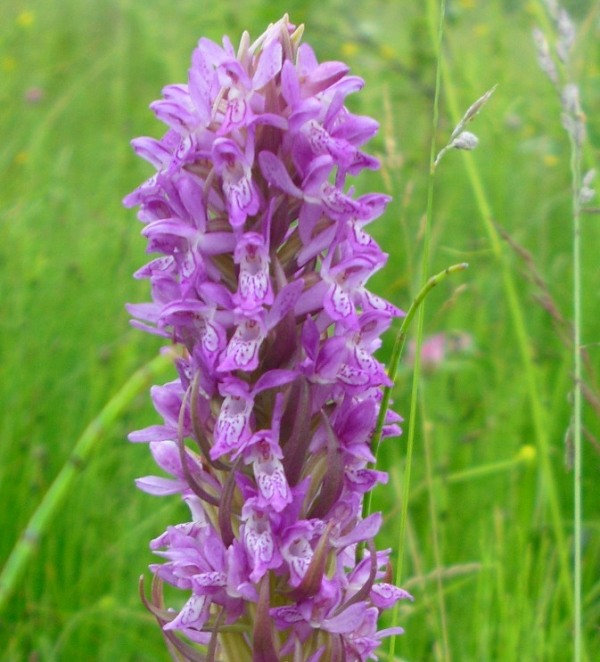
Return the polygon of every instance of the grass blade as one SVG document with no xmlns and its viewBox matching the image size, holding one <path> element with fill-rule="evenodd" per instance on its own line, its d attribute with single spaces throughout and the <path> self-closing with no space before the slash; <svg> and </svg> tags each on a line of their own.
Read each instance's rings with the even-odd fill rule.
<svg viewBox="0 0 600 662">
<path fill-rule="evenodd" d="M 67 497 L 76 477 L 84 467 L 98 447 L 99 443 L 110 427 L 133 399 L 145 390 L 172 365 L 173 359 L 170 354 L 161 354 L 136 371 L 93 420 L 87 426 L 75 444 L 74 448 L 29 521 L 9 555 L 0 575 L 0 611 L 3 610 L 22 577 L 42 537 L 47 533 L 52 521 Z"/>
</svg>

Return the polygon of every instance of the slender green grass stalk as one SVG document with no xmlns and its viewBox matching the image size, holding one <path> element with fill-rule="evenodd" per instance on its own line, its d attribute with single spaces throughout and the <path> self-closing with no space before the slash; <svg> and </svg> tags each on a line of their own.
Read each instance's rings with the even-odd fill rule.
<svg viewBox="0 0 600 662">
<path fill-rule="evenodd" d="M 531 465 L 535 462 L 537 455 L 535 447 L 531 445 L 523 445 L 519 451 L 510 458 L 476 466 L 452 473 L 440 477 L 433 476 L 434 485 L 442 482 L 446 485 L 466 483 L 501 474 L 508 473 L 516 468 Z M 427 480 L 414 487 L 411 493 L 411 499 L 414 500 L 426 489 L 428 489 Z"/>
<path fill-rule="evenodd" d="M 436 61 L 435 88 L 432 115 L 430 150 L 427 195 L 426 219 L 425 221 L 421 270 L 422 283 L 427 283 L 427 276 L 429 272 L 429 263 L 430 241 L 433 210 L 434 183 L 436 148 L 436 136 L 439 118 L 439 102 L 441 86 L 441 66 L 445 11 L 445 0 L 440 0 L 439 5 L 433 0 L 428 0 L 427 7 L 429 24 L 433 26 L 437 17 L 437 31 L 434 46 Z M 420 380 L 421 366 L 421 352 L 423 333 L 425 307 L 421 305 L 417 323 L 416 343 L 408 430 L 407 437 L 407 450 L 403 480 L 403 487 L 402 510 L 399 534 L 399 543 L 396 561 L 395 576 L 399 582 L 402 577 L 404 552 L 404 540 L 408 510 L 409 493 L 416 420 L 418 385 Z M 392 636 L 390 640 L 389 648 L 390 658 L 394 658 L 396 636 Z M 394 609 L 394 618 L 396 614 L 397 605 Z"/>
<path fill-rule="evenodd" d="M 432 289 L 444 280 L 449 275 L 469 268 L 467 263 L 459 263 L 449 267 L 429 278 L 411 304 L 396 336 L 388 368 L 388 376 L 392 382 L 392 385 L 384 388 L 382 401 L 379 412 L 375 430 L 373 435 L 372 450 L 376 459 L 375 466 L 377 463 L 383 427 L 389 406 L 406 340 L 410 326 L 426 297 Z M 366 517 L 370 512 L 370 499 L 371 493 L 366 493 L 365 498 L 365 507 L 364 512 Z"/>
<path fill-rule="evenodd" d="M 573 526 L 574 532 L 573 555 L 573 644 L 574 661 L 579 662 L 587 657 L 585 652 L 582 627 L 582 550 L 581 546 L 582 526 L 582 406 L 583 389 L 581 331 L 582 326 L 581 301 L 582 292 L 581 255 L 581 227 L 582 197 L 586 183 L 582 176 L 583 152 L 585 144 L 585 116 L 580 104 L 579 91 L 572 70 L 572 50 L 576 40 L 576 30 L 568 15 L 558 4 L 546 2 L 543 8 L 538 4 L 538 17 L 548 32 L 554 33 L 556 40 L 554 47 L 556 58 L 552 54 L 542 31 L 537 37 L 544 47 L 544 57 L 540 58 L 542 68 L 556 88 L 562 107 L 561 122 L 569 138 L 572 206 L 573 303 L 572 350 L 573 380 L 573 404 L 571 429 L 573 449 Z"/>
<path fill-rule="evenodd" d="M 441 571 L 443 565 L 440 546 L 439 517 L 436 500 L 437 491 L 433 476 L 431 440 L 426 424 L 425 399 L 422 391 L 419 398 L 425 461 L 425 472 L 428 495 L 429 514 L 435 569 L 441 570 L 436 575 L 436 597 L 441 631 L 442 659 L 446 662 L 450 662 L 451 658 L 448 636 L 447 615 Z"/>
<path fill-rule="evenodd" d="M 447 268 L 443 271 L 429 278 L 411 304 L 396 336 L 388 368 L 388 376 L 393 385 L 384 388 L 382 402 L 379 411 L 371 447 L 375 460 L 374 465 L 377 467 L 383 427 L 390 403 L 391 395 L 395 386 L 398 371 L 410 325 L 429 292 L 449 275 L 468 268 L 468 263 L 458 263 Z M 400 546 L 398 549 L 400 554 L 403 548 L 404 532 L 406 528 L 407 508 L 409 490 L 405 481 L 402 499 L 402 515 L 399 539 Z M 371 511 L 371 501 L 372 493 L 368 492 L 365 496 L 363 507 L 363 517 L 367 517 Z M 409 445 L 408 452 L 412 460 L 412 446 Z"/>
<path fill-rule="evenodd" d="M 412 302 L 397 334 L 388 367 L 388 376 L 393 383 L 396 379 L 400 362 L 410 326 L 414 318 L 430 291 L 450 275 L 468 268 L 468 263 L 459 263 L 448 267 L 444 270 L 430 277 Z M 378 459 L 382 430 L 389 407 L 391 395 L 395 384 L 384 388 L 382 401 L 373 437 L 372 448 L 374 455 Z M 366 515 L 370 512 L 367 508 Z M 370 496 L 369 492 L 366 497 Z"/>
<path fill-rule="evenodd" d="M 550 448 L 545 419 L 545 414 L 539 390 L 529 337 L 515 282 L 508 262 L 504 254 L 498 230 L 494 224 L 490 204 L 480 175 L 471 154 L 467 152 L 462 152 L 463 162 L 473 193 L 477 208 L 493 254 L 498 264 L 503 288 L 516 339 L 525 381 L 536 443 L 539 450 L 541 474 L 546 493 L 552 529 L 559 558 L 559 577 L 568 607 L 573 612 L 573 600 L 568 545 L 563 528 L 561 509 L 557 486 L 550 459 Z M 456 90 L 448 63 L 442 58 L 441 63 L 443 83 L 450 116 L 457 123 L 461 116 Z"/>
<path fill-rule="evenodd" d="M 423 309 L 422 305 L 429 292 L 449 275 L 469 268 L 467 263 L 460 263 L 451 266 L 429 278 L 411 304 L 396 337 L 388 369 L 388 376 L 392 382 L 392 386 L 385 387 L 373 438 L 372 449 L 377 464 L 383 426 L 389 406 L 390 401 L 409 328 L 417 312 Z M 398 538 L 397 551 L 398 557 L 396 571 L 396 580 L 398 581 L 401 575 L 403 551 L 408 512 L 408 504 L 410 489 L 410 466 L 414 444 L 414 428 L 410 434 L 411 429 L 409 424 L 409 435 L 407 445 L 407 453 L 406 466 L 403 479 L 403 492 L 401 502 L 401 518 Z M 370 512 L 371 500 L 371 493 L 366 493 L 363 510 L 365 518 Z M 415 373 L 418 369 L 418 353 L 415 357 Z M 389 655 L 393 658 L 394 648 L 391 644 Z M 393 619 L 395 620 L 398 608 L 394 606 Z M 410 421 L 414 420 L 411 401 L 411 414 Z"/>
<path fill-rule="evenodd" d="M 582 186 L 582 158 L 581 145 L 571 131 L 569 135 L 571 154 L 570 162 L 572 183 L 573 270 L 573 365 L 574 377 L 573 400 L 573 482 L 574 508 L 573 512 L 574 528 L 574 662 L 581 662 L 583 653 L 582 622 L 582 578 L 581 574 L 582 554 L 581 544 L 582 528 L 582 488 L 581 484 L 582 466 L 582 389 L 581 332 L 581 208 L 580 193 Z"/>
<path fill-rule="evenodd" d="M 135 372 L 85 429 L 75 444 L 74 448 L 31 518 L 9 555 L 0 575 L 0 612 L 4 608 L 22 578 L 27 566 L 39 544 L 68 495 L 77 475 L 83 470 L 97 448 L 98 444 L 110 428 L 133 399 L 143 392 L 172 366 L 173 360 L 172 355 L 159 355 Z"/>
</svg>

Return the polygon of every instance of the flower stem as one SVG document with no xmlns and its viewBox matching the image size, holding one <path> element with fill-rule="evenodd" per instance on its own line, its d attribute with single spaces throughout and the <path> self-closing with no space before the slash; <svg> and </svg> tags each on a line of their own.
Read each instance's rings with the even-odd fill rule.
<svg viewBox="0 0 600 662">
<path fill-rule="evenodd" d="M 130 378 L 85 429 L 77 441 L 72 451 L 32 516 L 10 553 L 0 575 L 0 612 L 5 607 L 23 575 L 30 560 L 50 525 L 52 520 L 63 504 L 77 475 L 83 470 L 106 432 L 132 400 L 145 390 L 173 364 L 173 355 L 159 355 L 134 373 Z"/>
</svg>

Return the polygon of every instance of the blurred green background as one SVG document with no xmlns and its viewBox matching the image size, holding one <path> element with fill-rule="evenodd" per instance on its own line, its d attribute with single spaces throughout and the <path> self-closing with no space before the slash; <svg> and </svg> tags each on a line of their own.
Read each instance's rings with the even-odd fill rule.
<svg viewBox="0 0 600 662">
<path fill-rule="evenodd" d="M 132 154 L 128 140 L 139 135 L 161 136 L 163 129 L 147 108 L 165 84 L 185 81 L 191 52 L 200 36 L 237 40 L 245 28 L 255 37 L 286 10 L 294 23 L 306 23 L 305 37 L 321 59 L 344 59 L 368 85 L 348 102 L 353 111 L 376 116 L 382 129 L 369 148 L 383 160 L 383 170 L 357 179 L 358 191 L 386 191 L 395 197 L 385 216 L 370 228 L 391 259 L 371 283 L 376 290 L 406 309 L 419 284 L 435 70 L 430 4 L 419 0 L 291 0 L 285 5 L 264 0 L 207 2 L 187 0 L 7 0 L 0 5 L 0 217 L 0 566 L 86 426 L 135 369 L 157 354 L 158 341 L 130 328 L 123 303 L 148 299 L 147 284 L 133 281 L 131 273 L 146 261 L 135 213 L 120 206 L 122 197 L 150 174 L 150 167 Z M 560 101 L 537 65 L 530 29 L 537 24 L 548 30 L 541 3 L 512 0 L 448 0 L 444 42 L 445 84 L 442 90 L 438 147 L 442 147 L 454 127 L 452 96 L 461 111 L 497 82 L 496 94 L 470 127 L 481 140 L 472 157 L 448 152 L 437 174 L 431 248 L 431 274 L 455 262 L 468 261 L 471 269 L 444 282 L 427 301 L 425 335 L 445 333 L 445 359 L 423 370 L 402 585 L 416 596 L 397 616 L 406 633 L 395 645 L 398 660 L 571 660 L 573 623 L 569 597 L 560 584 L 560 553 L 571 558 L 573 537 L 570 444 L 571 351 L 564 341 L 572 308 L 569 144 L 560 122 Z M 157 626 L 138 600 L 137 579 L 151 561 L 147 541 L 187 515 L 176 499 L 155 499 L 136 490 L 133 478 L 155 472 L 146 446 L 126 443 L 126 433 L 156 421 L 146 392 L 133 401 L 105 435 L 80 473 L 0 619 L 0 659 L 8 661 L 93 660 L 168 660 Z M 598 216 L 583 216 L 583 338 L 588 358 L 585 378 L 591 401 L 585 404 L 583 563 L 584 633 L 589 660 L 600 659 L 600 523 L 598 385 L 594 373 L 600 366 L 599 268 L 600 232 Z M 588 122 L 587 168 L 597 159 L 600 134 L 600 11 L 598 2 L 575 0 L 566 4 L 578 26 L 573 73 L 580 87 Z M 406 438 L 388 441 L 382 456 L 392 481 L 374 494 L 387 519 L 377 543 L 396 549 Z M 412 371 L 406 360 L 394 396 L 396 410 L 408 416 Z M 496 239 L 503 228 L 530 256 Z M 392 337 L 388 337 L 380 356 L 388 356 Z"/>
</svg>

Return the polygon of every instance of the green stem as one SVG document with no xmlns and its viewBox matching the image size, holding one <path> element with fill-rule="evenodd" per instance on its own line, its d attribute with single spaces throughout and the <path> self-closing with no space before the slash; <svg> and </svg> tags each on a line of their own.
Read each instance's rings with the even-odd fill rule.
<svg viewBox="0 0 600 662">
<path fill-rule="evenodd" d="M 436 60 L 435 87 L 432 116 L 427 198 L 427 204 L 422 261 L 421 282 L 426 284 L 422 291 L 427 287 L 427 275 L 429 271 L 429 258 L 431 227 L 432 223 L 436 145 L 436 136 L 439 118 L 439 102 L 441 87 L 442 44 L 443 40 L 446 0 L 439 0 L 439 10 L 435 0 L 428 0 L 427 6 L 429 23 L 431 30 Z M 421 355 L 424 321 L 424 306 L 421 306 L 418 319 L 409 421 L 407 440 L 407 451 L 403 481 L 402 511 L 399 535 L 399 544 L 396 563 L 396 581 L 401 581 L 404 556 L 404 543 L 408 511 L 408 503 L 414 441 L 418 386 L 420 378 Z M 396 637 L 392 635 L 389 646 L 390 657 L 394 659 Z M 424 294 L 417 305 L 423 301 L 426 294 L 436 283 L 434 283 Z M 383 402 L 377 426 L 382 422 Z M 397 617 L 397 603 L 394 609 L 394 622 Z M 437 17 L 437 35 L 434 31 Z M 400 351 L 405 343 L 402 338 Z M 386 408 L 390 402 L 388 393 Z M 461 269 L 466 268 L 461 264 Z M 381 433 L 379 432 L 378 444 Z"/>
<path fill-rule="evenodd" d="M 572 130 L 567 129 L 570 145 L 570 161 L 572 196 L 573 276 L 573 371 L 574 375 L 572 424 L 573 442 L 573 516 L 574 524 L 573 567 L 573 593 L 572 601 L 574 625 L 573 637 L 574 641 L 574 662 L 579 662 L 587 657 L 584 645 L 582 626 L 582 578 L 581 574 L 582 554 L 581 542 L 582 528 L 582 370 L 581 339 L 581 208 L 580 193 L 582 185 L 582 174 L 583 150 L 588 146 L 586 141 L 582 144 Z M 561 82 L 556 88 L 560 99 L 563 82 L 575 85 L 571 72 L 570 60 L 563 62 L 560 57 L 553 60 L 559 71 L 559 78 Z M 537 11 L 537 18 L 543 26 L 546 33 L 556 32 L 556 27 L 548 15 L 547 8 L 538 2 L 533 5 Z M 583 112 L 582 116 L 573 118 L 577 122 L 584 123 Z"/>
<path fill-rule="evenodd" d="M 581 164 L 581 146 L 570 131 L 571 160 L 573 231 L 573 354 L 574 376 L 573 415 L 573 445 L 574 457 L 573 461 L 574 527 L 574 636 L 574 662 L 580 662 L 583 654 L 582 627 L 581 565 L 582 561 L 581 536 L 582 510 L 582 389 L 581 332 L 581 221 L 580 189 L 582 185 Z"/>
<path fill-rule="evenodd" d="M 397 334 L 389 363 L 388 376 L 393 385 L 385 387 L 372 442 L 372 451 L 377 459 L 380 446 L 382 430 L 389 407 L 391 395 L 395 385 L 400 362 L 410 326 L 415 316 L 429 292 L 449 275 L 469 268 L 467 263 L 459 263 L 448 267 L 444 270 L 430 277 L 412 302 Z M 415 355 L 415 364 L 418 359 Z M 370 496 L 369 492 L 366 497 Z"/>
<path fill-rule="evenodd" d="M 422 391 L 419 398 L 422 429 L 422 433 L 424 452 L 426 481 L 428 492 L 429 514 L 433 555 L 436 571 L 436 594 L 441 634 L 441 658 L 446 662 L 450 662 L 451 658 L 448 634 L 447 616 L 442 578 L 443 567 L 439 527 L 439 515 L 436 500 L 436 490 L 434 485 L 432 453 L 430 435 L 427 429 L 426 422 L 425 401 Z"/>
<path fill-rule="evenodd" d="M 395 340 L 388 368 L 388 376 L 392 384 L 383 388 L 383 395 L 373 436 L 371 447 L 375 459 L 374 466 L 378 466 L 378 459 L 383 427 L 389 407 L 392 392 L 395 387 L 395 383 L 409 328 L 418 310 L 429 292 L 449 275 L 468 268 L 468 263 L 460 263 L 451 266 L 429 278 L 411 304 L 406 315 L 403 320 Z M 399 540 L 403 540 L 406 526 L 408 495 L 410 485 L 405 472 L 402 513 Z M 363 517 L 366 518 L 370 513 L 372 492 L 366 492 L 363 504 Z M 407 466 L 412 459 L 413 445 L 409 436 L 409 442 L 407 448 Z M 415 355 L 415 371 L 417 371 L 418 356 Z"/>
<path fill-rule="evenodd" d="M 66 499 L 76 477 L 86 465 L 100 441 L 114 422 L 135 397 L 145 390 L 173 364 L 173 357 L 168 355 L 159 355 L 133 374 L 117 393 L 88 425 L 77 441 L 71 453 L 40 503 L 9 555 L 0 575 L 0 612 L 5 607 L 22 577 L 30 560 L 54 518 Z"/>
<path fill-rule="evenodd" d="M 479 465 L 443 476 L 439 476 L 432 478 L 435 485 L 449 485 L 476 480 L 508 471 L 523 466 L 532 465 L 536 460 L 537 453 L 534 446 L 525 445 L 511 458 L 506 459 L 493 462 L 483 465 Z M 418 498 L 423 491 L 428 487 L 427 482 L 422 482 L 413 489 L 411 495 L 411 500 L 413 501 Z"/>
</svg>

